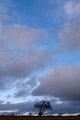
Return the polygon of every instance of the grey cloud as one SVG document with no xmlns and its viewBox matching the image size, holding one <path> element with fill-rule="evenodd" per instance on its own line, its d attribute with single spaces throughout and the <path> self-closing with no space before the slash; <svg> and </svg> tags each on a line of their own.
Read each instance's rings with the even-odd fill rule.
<svg viewBox="0 0 80 120">
<path fill-rule="evenodd" d="M 17 81 L 17 79 L 21 79 L 25 77 L 29 76 L 34 73 L 43 70 L 49 63 L 49 61 L 52 61 L 52 53 L 51 53 L 46 49 L 43 47 L 36 47 L 37 42 L 41 41 L 41 39 L 45 38 L 47 34 L 46 34 L 45 30 L 31 28 L 25 27 L 27 26 L 13 25 L 4 27 L 1 23 L 0 26 L 0 74 L 1 80 L 0 78 L 1 85 L 1 89 L 5 87 L 6 88 L 8 83 L 8 86 L 10 82 L 10 85 L 12 80 L 12 83 Z"/>
<path fill-rule="evenodd" d="M 1 22 L 6 25 L 6 24 L 10 23 L 8 24 L 12 23 L 13 24 L 15 22 L 20 22 L 21 20 L 21 16 L 17 13 L 19 12 L 15 11 L 15 9 L 17 5 L 15 2 L 15 1 L 10 0 L 6 0 L 2 1 L 4 0 L 0 0 L 0 22 Z M 11 16 L 10 14 L 11 11 Z"/>
<path fill-rule="evenodd" d="M 37 81 L 31 77 L 30 81 L 29 81 L 25 83 L 24 78 L 31 76 L 33 74 L 43 71 L 46 67 L 48 64 L 49 66 L 52 61 L 52 53 L 50 53 L 45 47 L 39 46 L 38 48 L 37 43 L 40 41 L 44 39 L 44 41 L 46 37 L 48 37 L 46 30 L 40 29 L 30 28 L 26 26 L 16 25 L 18 24 L 12 25 L 8 25 L 4 26 L 1 22 L 0 25 L 0 79 L 0 91 L 3 90 L 10 90 L 10 88 L 13 92 L 12 95 L 13 96 L 16 98 L 19 97 L 24 97 L 28 95 L 31 91 L 31 90 L 37 83 Z M 18 87 L 17 88 L 17 83 L 22 83 L 18 85 Z M 13 88 L 14 88 L 16 92 L 13 91 Z M 34 82 L 34 86 L 33 84 Z"/>
<path fill-rule="evenodd" d="M 51 8 L 49 14 L 50 18 L 52 18 L 54 22 L 59 23 L 60 23 L 60 27 L 58 31 L 59 31 L 60 43 L 61 47 L 66 49 L 70 51 L 75 51 L 73 50 L 79 49 L 80 51 L 80 33 L 79 35 L 80 31 L 80 1 L 78 0 L 66 0 L 68 1 L 60 0 L 61 1 L 57 0 L 55 3 L 53 0 L 48 1 L 51 3 L 52 9 Z M 57 6 L 54 11 L 53 6 Z M 64 23 L 61 22 L 64 21 Z"/>
<path fill-rule="evenodd" d="M 5 104 L 0 103 L 0 109 L 1 111 L 10 110 L 19 110 L 14 114 L 18 114 L 16 115 L 20 114 L 18 115 L 22 114 L 27 111 L 33 111 L 34 109 L 34 102 L 30 102 L 16 103 L 10 103 L 8 102 Z M 4 101 L 3 100 L 3 102 L 4 102 Z"/>
<path fill-rule="evenodd" d="M 75 17 L 71 19 L 72 20 L 61 28 L 59 33 L 61 41 L 60 39 L 60 42 L 61 46 L 66 49 L 70 51 L 73 51 L 77 49 L 80 49 L 80 14 L 76 15 L 75 13 Z"/>
<path fill-rule="evenodd" d="M 16 92 L 14 93 L 14 97 L 17 98 L 19 97 L 24 98 L 30 94 L 30 91 L 34 86 L 31 88 L 31 83 L 29 86 L 28 84 L 28 80 L 27 79 L 25 80 L 24 78 L 23 80 L 19 80 L 16 85 Z M 34 81 L 36 82 L 35 79 Z"/>
<path fill-rule="evenodd" d="M 31 47 L 29 46 L 33 45 L 33 43 L 37 40 L 39 40 L 46 37 L 47 35 L 46 31 L 41 29 L 29 28 L 25 26 L 15 25 L 17 24 L 14 25 L 10 27 L 8 27 L 5 29 L 6 37 L 7 41 L 9 39 L 10 40 L 11 38 L 11 41 L 8 42 L 13 42 L 11 43 L 18 46 L 16 47 Z"/>
<path fill-rule="evenodd" d="M 40 40 L 45 40 L 48 35 L 47 31 L 43 29 L 29 28 L 29 27 L 24 25 L 24 26 L 17 24 L 9 25 L 9 24 L 5 26 L 1 23 L 0 24 L 0 75 L 1 79 L 0 80 L 1 84 L 0 89 L 5 89 L 9 86 L 10 87 L 14 86 L 11 84 L 16 83 L 17 83 L 18 79 L 21 81 L 21 79 L 25 79 L 24 78 L 31 75 L 36 72 L 36 73 L 44 70 L 46 66 L 51 64 L 52 60 L 52 53 L 51 53 L 47 50 L 46 49 L 38 48 L 38 45 L 40 48 L 39 42 L 43 42 Z M 25 89 L 21 88 L 20 90 L 19 88 L 15 94 L 17 96 L 22 96 L 22 93 L 26 94 L 25 93 Z M 28 84 L 31 84 L 31 87 L 33 82 L 36 81 L 31 79 L 32 83 L 31 81 L 27 82 L 25 88 L 29 86 Z M 7 7 L 7 2 L 6 5 L 2 5 L 4 6 L 3 12 L 5 12 L 5 6 Z M 9 5 L 8 7 L 8 12 L 9 10 Z M 8 13 L 4 13 L 7 15 L 8 15 Z"/>
<path fill-rule="evenodd" d="M 27 84 L 31 86 L 31 89 L 34 85 L 35 87 L 37 83 L 36 84 L 37 80 L 36 76 L 32 76 L 29 80 L 28 82 L 27 80 Z"/>
<path fill-rule="evenodd" d="M 17 82 L 16 87 L 16 93 L 14 93 L 14 95 L 16 98 L 19 97 L 23 98 L 21 97 L 25 98 L 26 96 L 31 94 L 31 93 L 35 87 L 36 85 L 37 87 L 37 78 L 35 76 L 31 76 L 31 77 L 27 79 L 27 77 L 25 81 L 25 78 L 22 82 L 22 80 Z"/>
<path fill-rule="evenodd" d="M 67 0 L 69 1 L 65 2 L 64 7 L 64 11 L 67 16 L 67 17 L 72 18 L 73 18 L 80 14 L 80 1 L 76 0 L 77 1 L 73 0 L 72 1 L 70 0 L 71 1 Z M 75 15 L 74 16 L 74 14 L 75 14 Z"/>
<path fill-rule="evenodd" d="M 8 17 L 8 8 L 2 3 L 0 3 L 0 21 L 1 21 L 6 18 Z"/>
<path fill-rule="evenodd" d="M 17 80 L 16 87 L 16 92 L 14 94 L 15 99 L 16 98 L 20 97 L 21 98 L 27 98 L 25 97 L 31 94 L 32 94 L 33 89 L 38 85 L 37 82 L 38 84 L 37 77 L 35 76 L 30 76 L 30 77 L 22 79 L 23 80 Z"/>
<path fill-rule="evenodd" d="M 7 76 L 11 77 L 9 76 L 15 77 L 19 77 L 17 78 L 22 77 L 24 77 L 30 74 L 32 74 L 32 72 L 34 72 L 38 70 L 39 68 L 39 70 L 45 68 L 45 67 L 51 58 L 52 53 L 51 55 L 47 50 L 40 50 L 42 51 L 39 50 L 33 54 L 27 59 L 26 59 L 23 61 L 22 59 L 18 60 L 14 61 L 16 60 L 10 61 L 10 59 L 7 59 L 9 60 L 5 63 L 7 64 L 3 63 L 4 65 L 3 67 L 1 63 L 1 67 L 0 71 L 1 75 L 0 76 Z"/>
<path fill-rule="evenodd" d="M 14 113 L 14 114 L 18 115 L 23 114 L 26 112 L 33 112 L 37 114 L 39 112 L 34 108 L 34 104 L 38 101 L 30 102 L 16 103 L 12 103 L 6 102 L 8 103 L 4 104 L 3 105 L 4 101 L 0 101 L 0 111 L 11 110 L 19 110 Z M 56 104 L 53 102 L 51 102 L 52 107 L 53 105 L 53 110 L 48 112 L 50 114 L 56 114 L 60 112 L 63 114 L 66 113 L 79 113 L 80 111 L 80 107 L 78 106 L 74 106 L 74 110 L 73 107 L 73 105 L 71 105 L 68 103 Z M 65 107 L 65 111 L 64 109 Z M 3 113 L 5 113 L 4 111 Z M 8 114 L 7 112 L 6 114 Z"/>
<path fill-rule="evenodd" d="M 49 61 L 53 61 L 51 59 L 52 53 L 51 55 L 48 51 L 44 50 L 39 50 L 33 54 L 27 59 L 24 60 L 24 61 L 20 59 L 15 61 L 14 58 L 11 62 L 10 60 L 12 60 L 8 58 L 7 62 L 5 57 L 4 61 L 6 62 L 3 62 L 3 65 L 1 61 L 0 68 L 0 77 L 3 79 L 0 79 L 1 84 L 2 82 L 1 86 L 2 84 L 3 86 L 9 84 L 9 82 L 12 83 L 9 81 L 16 82 L 17 79 L 23 79 L 28 76 L 29 76 L 34 73 L 39 71 L 43 71 L 48 64 L 50 64 Z"/>
<path fill-rule="evenodd" d="M 29 91 L 26 91 L 24 89 L 22 90 L 23 89 L 20 90 L 15 93 L 15 97 L 17 98 L 18 97 L 23 97 L 28 94 L 26 93 L 28 92 L 29 94 Z"/>
<path fill-rule="evenodd" d="M 32 47 L 30 46 L 34 45 L 35 41 L 45 38 L 44 39 L 49 35 L 47 35 L 47 31 L 42 29 L 28 28 L 30 27 L 15 24 L 13 25 L 4 27 L 1 23 L 0 25 L 0 31 L 1 37 L 0 35 L 0 40 L 2 43 L 6 43 L 6 48 L 7 47 L 10 45 L 12 48 L 17 48 L 15 49 L 20 48 L 25 48 L 23 47 L 27 48 Z M 9 44 L 8 46 L 7 43 Z"/>
<path fill-rule="evenodd" d="M 40 86 L 33 91 L 33 94 L 36 95 L 48 95 L 58 97 L 62 99 L 67 100 L 70 102 L 71 102 L 75 101 L 77 105 L 79 100 L 80 102 L 80 92 L 79 94 L 80 88 L 80 66 L 65 66 L 59 67 L 61 66 L 54 68 L 53 70 L 49 72 L 45 75 L 43 77 L 39 78 L 40 83 L 41 82 Z"/>
</svg>

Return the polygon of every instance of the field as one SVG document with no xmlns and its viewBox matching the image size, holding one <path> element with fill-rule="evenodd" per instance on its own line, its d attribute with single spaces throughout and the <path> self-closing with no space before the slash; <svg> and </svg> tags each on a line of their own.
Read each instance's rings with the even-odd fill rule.
<svg viewBox="0 0 80 120">
<path fill-rule="evenodd" d="M 80 116 L 72 117 L 73 116 L 69 117 L 51 117 L 53 116 L 49 117 L 34 117 L 20 116 L 0 116 L 0 120 L 80 120 Z"/>
</svg>

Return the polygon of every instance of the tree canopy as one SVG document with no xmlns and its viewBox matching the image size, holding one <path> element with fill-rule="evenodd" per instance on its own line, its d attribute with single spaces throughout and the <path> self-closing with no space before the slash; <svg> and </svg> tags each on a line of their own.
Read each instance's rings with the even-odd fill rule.
<svg viewBox="0 0 80 120">
<path fill-rule="evenodd" d="M 43 115 L 46 110 L 52 110 L 52 107 L 49 101 L 45 101 L 43 100 L 41 101 L 36 103 L 34 107 L 39 109 L 38 115 L 41 116 Z"/>
</svg>

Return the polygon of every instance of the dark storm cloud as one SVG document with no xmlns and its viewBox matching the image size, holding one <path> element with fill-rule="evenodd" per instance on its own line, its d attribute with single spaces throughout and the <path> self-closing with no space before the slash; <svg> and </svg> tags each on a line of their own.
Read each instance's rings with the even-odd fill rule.
<svg viewBox="0 0 80 120">
<path fill-rule="evenodd" d="M 45 75 L 43 77 L 39 78 L 40 83 L 41 83 L 39 87 L 34 90 L 33 93 L 35 95 L 49 95 L 61 98 L 62 99 L 66 100 L 73 103 L 74 101 L 77 105 L 79 102 L 77 101 L 80 101 L 80 92 L 79 94 L 80 88 L 80 66 L 58 66 L 60 67 L 56 67 Z"/>
</svg>

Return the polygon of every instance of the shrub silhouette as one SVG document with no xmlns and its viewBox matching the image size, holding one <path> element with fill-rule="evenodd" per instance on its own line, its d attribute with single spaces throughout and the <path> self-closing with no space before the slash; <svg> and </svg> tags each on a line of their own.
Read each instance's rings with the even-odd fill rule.
<svg viewBox="0 0 80 120">
<path fill-rule="evenodd" d="M 34 107 L 39 109 L 38 115 L 41 116 L 42 116 L 47 109 L 52 110 L 52 107 L 49 101 L 45 101 L 43 100 L 39 102 L 37 102 L 34 106 Z"/>
</svg>

